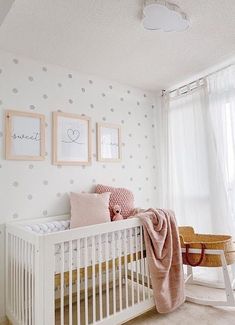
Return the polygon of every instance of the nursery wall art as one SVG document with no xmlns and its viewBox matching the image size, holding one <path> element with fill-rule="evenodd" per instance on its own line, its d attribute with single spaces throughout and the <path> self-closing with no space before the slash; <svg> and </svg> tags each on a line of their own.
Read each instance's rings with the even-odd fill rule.
<svg viewBox="0 0 235 325">
<path fill-rule="evenodd" d="M 43 160 L 45 157 L 45 119 L 44 115 L 32 113 L 18 111 L 14 111 L 8 110 L 5 115 L 6 135 L 5 139 L 6 159 L 11 160 Z"/>
<path fill-rule="evenodd" d="M 91 132 L 90 119 L 76 114 L 72 114 L 59 112 L 54 112 L 53 115 L 53 163 L 57 165 L 86 165 L 91 163 Z"/>
<path fill-rule="evenodd" d="M 112 162 L 121 161 L 121 130 L 120 126 L 112 124 L 102 123 L 97 123 L 97 142 L 98 156 L 97 156 L 99 161 L 104 161 L 108 162 L 108 161 Z"/>
</svg>

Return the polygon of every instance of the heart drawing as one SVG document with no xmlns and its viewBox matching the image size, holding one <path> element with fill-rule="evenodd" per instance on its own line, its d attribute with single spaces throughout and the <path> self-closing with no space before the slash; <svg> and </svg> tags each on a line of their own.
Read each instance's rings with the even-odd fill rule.
<svg viewBox="0 0 235 325">
<path fill-rule="evenodd" d="M 79 139 L 80 135 L 80 134 L 79 130 L 75 129 L 67 129 L 67 134 L 68 138 L 72 141 L 70 142 L 75 142 Z"/>
</svg>

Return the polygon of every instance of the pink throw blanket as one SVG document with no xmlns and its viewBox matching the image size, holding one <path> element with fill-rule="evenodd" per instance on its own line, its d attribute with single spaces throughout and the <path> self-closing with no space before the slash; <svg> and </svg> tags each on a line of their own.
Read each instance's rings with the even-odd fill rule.
<svg viewBox="0 0 235 325">
<path fill-rule="evenodd" d="M 182 258 L 178 230 L 174 213 L 170 210 L 150 209 L 143 212 L 138 212 L 133 217 L 138 217 L 143 221 L 145 244 L 147 257 L 153 290 L 156 308 L 159 313 L 167 313 L 172 311 L 179 307 L 185 301 L 184 282 Z"/>
</svg>

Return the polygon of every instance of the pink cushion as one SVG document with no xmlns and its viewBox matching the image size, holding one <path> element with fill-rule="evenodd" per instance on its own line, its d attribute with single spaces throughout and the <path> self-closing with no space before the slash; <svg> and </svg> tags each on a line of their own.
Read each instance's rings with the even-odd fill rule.
<svg viewBox="0 0 235 325">
<path fill-rule="evenodd" d="M 97 194 L 98 193 L 73 193 L 73 191 L 70 195 L 71 211 L 71 219 L 70 228 L 73 228 L 86 226 L 101 223 L 110 222 L 109 203 L 110 193 Z"/>
<path fill-rule="evenodd" d="M 121 215 L 125 218 L 129 217 L 132 213 L 132 211 L 134 208 L 134 196 L 132 192 L 127 189 L 123 188 L 116 188 L 108 186 L 106 186 L 98 184 L 96 187 L 96 193 L 100 193 L 111 192 L 109 208 L 110 208 L 110 214 L 112 219 L 114 215 L 112 208 L 116 205 L 119 205 L 121 208 Z"/>
</svg>

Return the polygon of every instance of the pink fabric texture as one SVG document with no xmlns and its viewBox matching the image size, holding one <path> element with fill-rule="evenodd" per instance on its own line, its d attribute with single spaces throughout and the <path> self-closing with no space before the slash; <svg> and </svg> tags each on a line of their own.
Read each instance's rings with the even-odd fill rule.
<svg viewBox="0 0 235 325">
<path fill-rule="evenodd" d="M 116 188 L 99 184 L 96 187 L 96 193 L 101 193 L 110 192 L 111 194 L 110 199 L 110 203 L 109 207 L 112 220 L 114 216 L 113 207 L 118 204 L 121 208 L 121 213 L 124 218 L 126 218 L 132 215 L 132 212 L 134 208 L 134 196 L 132 192 L 127 189 L 123 188 Z"/>
<path fill-rule="evenodd" d="M 91 193 L 75 193 L 71 192 L 70 195 L 71 213 L 71 217 L 70 228 L 82 227 L 95 224 L 108 222 L 110 221 L 109 204 L 110 194 L 109 192 L 101 194 Z"/>
<path fill-rule="evenodd" d="M 159 313 L 167 313 L 173 311 L 185 302 L 184 280 L 182 258 L 177 223 L 173 212 L 169 210 L 159 210 L 150 209 L 143 212 L 138 213 L 133 217 L 138 217 L 142 220 L 144 228 L 144 235 L 147 258 L 150 272 L 156 308 Z"/>
</svg>

